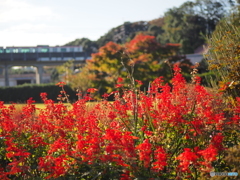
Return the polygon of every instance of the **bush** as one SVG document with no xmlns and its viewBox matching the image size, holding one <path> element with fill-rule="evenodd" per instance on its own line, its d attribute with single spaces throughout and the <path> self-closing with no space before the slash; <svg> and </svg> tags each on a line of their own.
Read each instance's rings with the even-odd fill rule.
<svg viewBox="0 0 240 180">
<path fill-rule="evenodd" d="M 229 164 L 232 158 L 230 156 L 238 157 L 237 149 L 231 152 L 231 147 L 237 147 L 240 143 L 239 137 L 240 109 L 240 98 L 237 99 L 238 105 L 231 111 L 225 111 L 232 106 L 226 106 L 221 99 L 221 94 L 215 94 L 209 91 L 199 84 L 199 78 L 195 84 L 187 84 L 178 67 L 174 67 L 175 73 L 172 82 L 172 88 L 167 84 L 163 84 L 162 77 L 155 79 L 146 93 L 140 92 L 138 88 L 142 82 L 137 81 L 138 85 L 129 90 L 126 89 L 119 79 L 118 90 L 104 95 L 104 99 L 98 103 L 87 104 L 96 89 L 88 89 L 90 95 L 78 100 L 70 108 L 60 102 L 56 104 L 48 98 L 46 93 L 40 94 L 46 107 L 37 111 L 30 98 L 21 110 L 17 109 L 12 105 L 7 107 L 1 102 L 0 107 L 0 179 L 115 179 L 148 179 L 152 178 L 169 179 L 210 179 L 209 172 L 233 172 L 240 167 L 235 167 L 238 163 Z M 115 102 L 109 102 L 105 100 L 111 94 L 115 94 Z M 123 95 L 119 95 L 119 89 L 122 89 Z"/>
</svg>

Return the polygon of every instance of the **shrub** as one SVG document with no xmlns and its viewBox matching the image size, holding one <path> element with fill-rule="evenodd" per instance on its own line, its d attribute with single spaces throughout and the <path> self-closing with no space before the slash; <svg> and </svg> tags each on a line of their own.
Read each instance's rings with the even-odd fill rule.
<svg viewBox="0 0 240 180">
<path fill-rule="evenodd" d="M 88 89 L 89 94 L 83 99 L 79 99 L 70 107 L 65 106 L 61 101 L 57 104 L 47 97 L 47 93 L 41 93 L 41 97 L 45 104 L 45 108 L 39 110 L 37 115 L 33 99 L 29 99 L 21 111 L 17 111 L 13 105 L 7 107 L 1 101 L 0 106 L 0 179 L 55 179 L 59 178 L 76 179 L 144 179 L 156 178 L 167 179 L 197 179 L 201 177 L 205 179 L 210 179 L 209 171 L 221 172 L 234 170 L 234 164 L 228 165 L 229 161 L 224 156 L 225 151 L 231 156 L 230 148 L 239 144 L 240 98 L 236 99 L 239 103 L 231 113 L 224 113 L 227 106 L 221 101 L 221 94 L 215 94 L 206 90 L 203 86 L 199 85 L 199 78 L 195 84 L 187 84 L 178 67 L 174 67 L 175 72 L 171 88 L 168 84 L 164 84 L 161 77 L 155 79 L 146 93 L 138 91 L 141 81 L 136 81 L 137 85 L 131 90 L 124 88 L 123 79 L 119 79 L 118 90 L 104 95 L 104 99 L 98 103 L 87 104 L 96 89 Z M 115 102 L 109 102 L 105 100 L 111 94 L 115 94 Z M 120 95 L 120 88 L 124 94 Z"/>
</svg>

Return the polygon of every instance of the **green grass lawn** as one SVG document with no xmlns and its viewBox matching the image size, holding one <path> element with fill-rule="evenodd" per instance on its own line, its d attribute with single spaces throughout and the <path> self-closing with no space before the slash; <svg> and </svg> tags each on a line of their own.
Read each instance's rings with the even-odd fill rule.
<svg viewBox="0 0 240 180">
<path fill-rule="evenodd" d="M 34 103 L 34 104 L 36 107 L 37 108 L 41 109 L 45 108 L 46 105 L 42 103 Z M 23 103 L 16 103 L 15 106 L 16 108 L 20 108 L 26 105 L 26 102 L 25 104 Z M 63 104 L 67 105 L 71 105 L 72 104 L 66 103 Z M 5 104 L 3 105 L 9 106 L 12 104 Z"/>
<path fill-rule="evenodd" d="M 46 105 L 43 103 L 34 103 L 34 104 L 36 107 L 37 108 L 41 109 L 45 108 Z M 26 105 L 26 103 L 16 103 L 15 106 L 16 108 L 20 108 Z M 96 104 L 96 102 L 87 102 L 88 105 L 92 105 Z M 67 106 L 71 106 L 71 104 L 69 103 L 62 103 Z M 5 104 L 3 105 L 9 106 L 12 104 Z"/>
</svg>

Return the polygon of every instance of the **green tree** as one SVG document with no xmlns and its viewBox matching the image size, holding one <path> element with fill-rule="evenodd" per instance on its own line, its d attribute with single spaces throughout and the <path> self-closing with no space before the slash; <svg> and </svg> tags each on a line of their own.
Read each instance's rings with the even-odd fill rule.
<svg viewBox="0 0 240 180">
<path fill-rule="evenodd" d="M 226 15 L 229 7 L 233 5 L 232 4 L 231 1 L 213 0 L 196 0 L 195 9 L 196 13 L 200 16 L 204 18 L 206 21 L 206 26 L 207 34 L 209 35 L 214 31 L 216 26 L 221 19 Z"/>
<path fill-rule="evenodd" d="M 197 14 L 195 12 L 194 7 L 196 4 L 192 2 L 186 2 L 178 8 L 174 8 L 170 9 L 165 13 L 164 20 L 164 24 L 163 28 L 165 32 L 159 37 L 161 43 L 168 43 L 170 42 L 175 43 L 179 43 L 183 46 L 181 48 L 183 53 L 187 54 L 189 53 L 193 53 L 196 48 L 203 44 L 204 44 L 204 36 L 202 35 L 206 34 L 206 26 L 205 19 Z"/>
<path fill-rule="evenodd" d="M 59 82 L 59 73 L 57 69 L 58 68 L 53 68 L 51 74 L 51 81 L 55 83 Z"/>
<path fill-rule="evenodd" d="M 159 38 L 161 43 L 166 43 L 170 42 L 175 43 L 180 43 L 182 46 L 182 52 L 186 54 L 195 52 L 194 50 L 205 43 L 205 36 L 210 35 L 214 31 L 217 24 L 228 12 L 231 7 L 235 4 L 231 1 L 211 0 L 197 0 L 193 2 L 189 1 L 184 3 L 179 7 L 172 8 L 167 11 L 164 16 L 164 23 L 163 28 L 164 32 Z"/>
<path fill-rule="evenodd" d="M 77 72 L 70 75 L 70 87 L 73 89 L 78 91 L 79 93 L 79 97 L 80 97 L 84 96 L 89 88 L 93 88 L 94 86 L 94 81 L 96 77 L 97 76 L 93 73 L 91 71 L 88 67 L 87 65 L 83 66 L 85 67 L 79 68 Z"/>
<path fill-rule="evenodd" d="M 68 60 L 70 61 L 65 62 L 63 65 L 59 66 L 58 65 L 56 69 L 59 76 L 59 79 L 67 83 L 68 85 L 71 79 L 70 77 L 73 73 L 74 69 L 74 61 L 72 60 Z"/>
<path fill-rule="evenodd" d="M 98 47 L 101 47 L 107 44 L 108 42 L 113 41 L 115 33 L 118 31 L 118 26 L 117 28 L 113 28 L 110 30 L 104 35 L 99 38 L 96 43 L 97 43 Z"/>
<path fill-rule="evenodd" d="M 209 69 L 217 74 L 220 88 L 220 90 L 224 92 L 231 97 L 240 96 L 240 73 L 239 75 L 240 69 L 240 30 L 240 24 L 236 23 L 235 16 L 230 16 L 219 23 L 212 35 L 208 40 L 208 44 L 209 46 L 207 54 L 204 56 L 207 58 L 209 65 Z"/>
</svg>

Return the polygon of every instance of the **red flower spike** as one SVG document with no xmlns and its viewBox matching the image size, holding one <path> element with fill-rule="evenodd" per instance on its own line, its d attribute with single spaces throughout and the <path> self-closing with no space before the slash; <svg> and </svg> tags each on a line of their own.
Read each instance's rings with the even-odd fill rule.
<svg viewBox="0 0 240 180">
<path fill-rule="evenodd" d="M 167 155 L 162 147 L 158 147 L 154 152 L 154 159 L 155 159 L 157 160 L 153 163 L 153 167 L 152 169 L 159 171 L 163 170 L 163 169 L 167 164 Z"/>
<path fill-rule="evenodd" d="M 198 156 L 193 152 L 192 152 L 190 148 L 184 148 L 184 152 L 179 155 L 179 156 L 175 159 L 180 160 L 180 167 L 182 171 L 187 171 L 190 165 L 191 164 L 195 164 L 197 159 L 198 159 Z"/>
<path fill-rule="evenodd" d="M 124 86 L 124 84 L 119 84 L 115 85 L 116 88 L 120 88 Z"/>
<path fill-rule="evenodd" d="M 209 147 L 204 150 L 199 151 L 198 154 L 201 154 L 199 155 L 203 156 L 204 160 L 207 162 L 212 162 L 216 160 L 216 157 L 218 153 L 217 154 L 217 149 L 211 144 L 210 143 Z"/>
<path fill-rule="evenodd" d="M 119 77 L 117 80 L 117 83 L 119 83 L 123 82 L 123 78 Z"/>
<path fill-rule="evenodd" d="M 138 80 L 134 80 L 140 85 L 143 85 L 142 81 Z"/>
<path fill-rule="evenodd" d="M 143 142 L 143 143 L 140 144 L 135 148 L 139 150 L 138 156 L 139 154 L 139 160 L 143 161 L 144 163 L 144 167 L 147 168 L 150 166 L 150 157 L 151 157 L 150 155 L 152 152 L 151 148 L 152 146 L 150 142 L 149 143 L 149 139 L 145 139 Z"/>
<path fill-rule="evenodd" d="M 58 82 L 56 85 L 60 87 L 62 87 L 67 84 L 64 82 Z"/>
<path fill-rule="evenodd" d="M 109 97 L 109 94 L 105 93 L 101 96 L 106 99 L 107 98 Z"/>
<path fill-rule="evenodd" d="M 47 93 L 46 92 L 42 92 L 41 94 L 40 92 L 40 96 L 43 101 L 46 101 L 47 99 Z"/>
<path fill-rule="evenodd" d="M 99 90 L 95 88 L 90 88 L 86 91 L 90 93 L 94 93 Z"/>
</svg>

